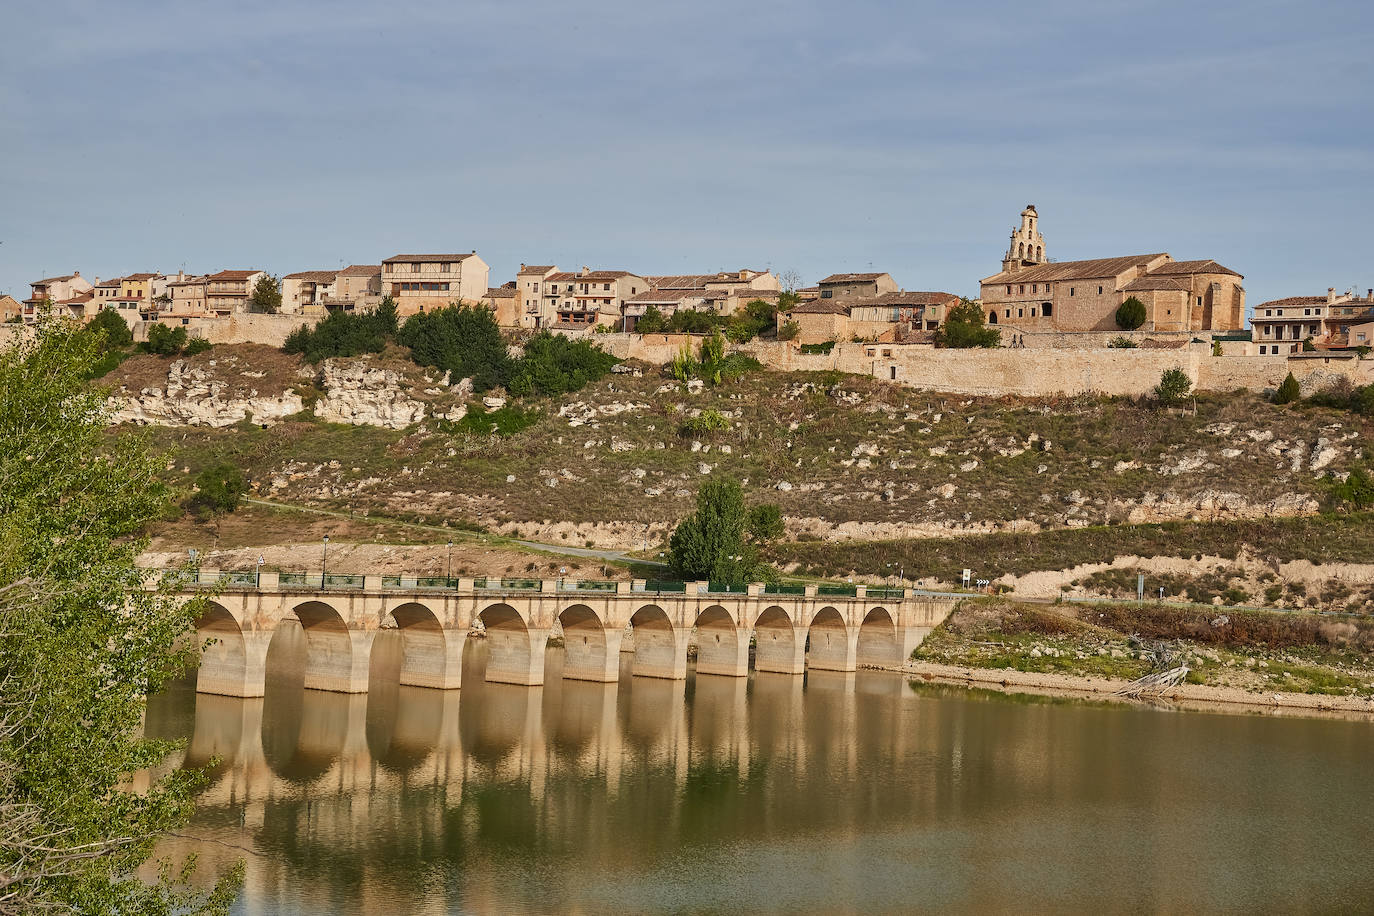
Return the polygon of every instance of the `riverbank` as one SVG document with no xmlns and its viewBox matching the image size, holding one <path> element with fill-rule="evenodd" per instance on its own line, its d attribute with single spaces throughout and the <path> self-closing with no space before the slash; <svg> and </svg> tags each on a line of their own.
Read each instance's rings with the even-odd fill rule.
<svg viewBox="0 0 1374 916">
<path fill-rule="evenodd" d="M 1003 668 L 982 668 L 917 661 L 898 670 L 913 678 L 926 682 L 974 687 L 1004 693 L 1019 693 L 1055 697 L 1083 698 L 1133 703 L 1161 700 L 1188 708 L 1209 709 L 1226 708 L 1301 713 L 1320 712 L 1357 713 L 1374 719 L 1374 697 L 1283 693 L 1259 694 L 1239 688 L 1199 684 L 1181 684 L 1148 698 L 1126 697 L 1120 691 L 1132 682 L 1123 679 L 1043 672 L 1027 672 Z"/>
</svg>

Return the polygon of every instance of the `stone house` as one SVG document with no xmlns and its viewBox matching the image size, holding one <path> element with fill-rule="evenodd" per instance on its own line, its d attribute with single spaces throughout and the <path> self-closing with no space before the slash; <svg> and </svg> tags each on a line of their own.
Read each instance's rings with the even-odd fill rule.
<svg viewBox="0 0 1374 916">
<path fill-rule="evenodd" d="M 626 325 L 624 308 L 626 301 L 649 288 L 646 278 L 621 270 L 594 270 L 585 266 L 578 272 L 560 272 L 554 268 L 537 278 L 530 268 L 523 268 L 517 282 L 523 305 L 522 320 L 532 316 L 538 319 L 537 327 L 576 329 L 600 325 L 621 331 Z M 529 311 L 531 304 L 535 306 L 533 314 Z"/>
<path fill-rule="evenodd" d="M 223 270 L 206 278 L 206 310 L 211 313 L 222 316 L 249 311 L 249 300 L 256 284 L 266 273 L 260 270 Z"/>
<path fill-rule="evenodd" d="M 321 314 L 324 309 L 324 301 L 336 298 L 336 282 L 340 271 L 332 270 L 307 270 L 284 275 L 281 281 L 281 289 L 282 301 L 280 311 L 285 314 Z"/>
<path fill-rule="evenodd" d="M 935 331 L 947 317 L 949 309 L 961 303 L 960 297 L 950 293 L 935 291 L 897 291 L 845 302 L 849 315 L 849 331 L 852 336 L 866 337 L 884 334 L 896 324 L 903 323 L 916 330 Z"/>
<path fill-rule="evenodd" d="M 85 318 L 86 304 L 94 300 L 92 283 L 81 277 L 80 272 L 76 270 L 73 274 L 47 278 L 32 282 L 30 297 L 24 301 L 21 316 L 28 323 L 37 319 L 42 302 L 51 302 L 56 312 L 79 318 Z"/>
<path fill-rule="evenodd" d="M 177 278 L 170 280 L 167 285 L 167 291 L 171 299 L 166 309 L 152 308 L 144 314 L 146 318 L 159 318 L 163 316 L 157 313 L 166 312 L 168 317 L 204 317 L 208 314 L 207 307 L 207 289 L 208 279 L 205 275 L 189 276 L 179 271 Z"/>
<path fill-rule="evenodd" d="M 363 310 L 375 308 L 382 298 L 382 265 L 350 265 L 337 272 L 332 295 L 324 300 L 326 311 L 336 308 Z"/>
<path fill-rule="evenodd" d="M 556 320 L 556 314 L 550 307 L 546 310 L 545 286 L 551 276 L 559 272 L 556 265 L 527 265 L 522 263 L 517 274 L 516 285 L 517 297 L 516 308 L 519 327 L 536 329 L 550 327 Z"/>
<path fill-rule="evenodd" d="M 777 322 L 779 331 L 787 322 L 795 322 L 798 327 L 798 333 L 794 340 L 799 345 L 823 343 L 830 341 L 849 340 L 849 309 L 841 303 L 819 299 L 800 303 L 788 311 L 778 315 Z"/>
<path fill-rule="evenodd" d="M 19 301 L 8 295 L 0 295 L 0 323 L 9 323 L 22 318 L 23 307 Z"/>
<path fill-rule="evenodd" d="M 852 299 L 873 298 L 885 293 L 899 291 L 898 286 L 890 274 L 883 272 L 871 273 L 845 273 L 833 274 L 819 281 L 817 289 L 819 299 Z"/>
<path fill-rule="evenodd" d="M 1051 261 L 1048 256 L 1033 204 L 1021 212 L 1021 225 L 1014 231 L 1000 272 L 981 280 L 980 291 L 989 324 L 1010 324 L 1021 331 L 1108 331 L 1116 329 L 1115 312 L 1127 298 L 1136 297 L 1146 308 L 1146 330 L 1182 332 L 1238 330 L 1244 328 L 1245 310 L 1242 275 L 1211 260 L 1175 261 L 1167 252 L 1077 261 Z"/>
<path fill-rule="evenodd" d="M 1374 320 L 1374 289 L 1365 299 L 1356 298 L 1352 292 L 1339 294 L 1329 287 L 1325 296 L 1299 296 L 1267 301 L 1256 306 L 1252 318 L 1251 340 L 1257 345 L 1259 355 L 1282 355 L 1302 352 L 1303 342 L 1311 338 L 1313 345 L 1324 349 L 1374 345 L 1374 337 L 1359 338 L 1359 334 L 1370 334 L 1362 326 Z"/>
<path fill-rule="evenodd" d="M 474 251 L 466 254 L 398 254 L 382 261 L 381 285 L 383 294 L 391 296 L 396 303 L 399 316 L 404 316 L 444 307 L 454 303 L 476 304 L 488 290 L 489 267 Z"/>
<path fill-rule="evenodd" d="M 479 303 L 492 311 L 498 326 L 508 328 L 520 328 L 520 298 L 515 281 L 510 281 L 500 287 L 489 288 Z"/>
</svg>

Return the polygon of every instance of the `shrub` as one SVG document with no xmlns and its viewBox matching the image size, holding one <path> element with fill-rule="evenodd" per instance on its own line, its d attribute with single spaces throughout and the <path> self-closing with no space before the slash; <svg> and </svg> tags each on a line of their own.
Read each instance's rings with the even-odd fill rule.
<svg viewBox="0 0 1374 916">
<path fill-rule="evenodd" d="M 187 344 L 182 351 L 182 355 L 187 356 L 192 356 L 210 350 L 213 345 L 205 338 L 197 336 L 189 339 Z"/>
<path fill-rule="evenodd" d="M 699 415 L 687 419 L 682 425 L 681 430 L 684 435 L 704 435 L 728 430 L 731 426 L 730 420 L 714 408 L 709 408 L 702 411 Z"/>
<path fill-rule="evenodd" d="M 518 396 L 534 394 L 559 395 L 579 390 L 587 384 L 604 376 L 618 360 L 587 341 L 571 339 L 545 331 L 536 335 L 526 343 L 523 357 L 515 363 L 508 386 L 511 393 Z"/>
<path fill-rule="evenodd" d="M 104 345 L 107 350 L 130 346 L 133 342 L 132 332 L 124 319 L 116 310 L 107 308 L 103 310 L 86 326 L 93 331 L 104 334 Z"/>
<path fill-rule="evenodd" d="M 189 508 L 198 515 L 206 517 L 228 514 L 236 510 L 247 491 L 247 482 L 242 471 L 236 466 L 227 462 L 203 469 L 198 475 L 195 482 L 197 489 L 189 501 Z"/>
<path fill-rule="evenodd" d="M 1273 399 L 1274 404 L 1288 404 L 1298 400 L 1301 394 L 1300 386 L 1294 375 L 1290 371 L 1278 388 Z"/>
<path fill-rule="evenodd" d="M 412 360 L 422 366 L 429 366 L 450 372 L 453 379 L 472 377 L 474 390 L 481 391 L 502 386 L 508 382 L 512 371 L 512 362 L 492 312 L 488 309 L 462 305 L 451 306 L 410 316 L 397 335 L 398 342 L 410 348 Z"/>
<path fill-rule="evenodd" d="M 1180 368 L 1167 369 L 1162 375 L 1160 383 L 1153 389 L 1154 397 L 1162 403 L 1167 404 L 1177 403 L 1186 397 L 1191 389 L 1191 381 L 1187 374 Z"/>
<path fill-rule="evenodd" d="M 666 322 L 662 313 L 656 306 L 650 305 L 636 323 L 636 332 L 644 334 L 662 333 L 666 328 Z"/>
<path fill-rule="evenodd" d="M 249 299 L 249 307 L 252 312 L 267 314 L 275 314 L 279 312 L 282 301 L 282 296 L 279 284 L 278 278 L 265 274 L 256 282 Z"/>
<path fill-rule="evenodd" d="M 830 353 L 837 342 L 832 340 L 820 343 L 804 344 L 800 345 L 799 352 L 808 355 L 825 355 Z"/>
<path fill-rule="evenodd" d="M 1374 506 L 1374 483 L 1361 468 L 1353 468 L 1343 481 L 1336 478 L 1332 479 L 1331 490 L 1332 496 L 1338 503 L 1357 509 L 1364 509 Z"/>
<path fill-rule="evenodd" d="M 1119 336 L 1109 341 L 1108 346 L 1110 348 L 1128 349 L 1137 348 L 1137 343 L 1129 338 L 1123 336 Z"/>
<path fill-rule="evenodd" d="M 318 363 L 327 358 L 358 356 L 367 353 L 380 353 L 397 331 L 397 320 L 394 302 L 388 296 L 373 311 L 361 313 L 336 311 L 332 312 L 312 328 L 303 325 L 288 335 L 282 348 L 284 352 L 301 354 L 308 362 Z"/>
<path fill-rule="evenodd" d="M 995 328 L 985 327 L 985 317 L 980 307 L 964 299 L 959 305 L 951 308 L 945 320 L 937 329 L 935 333 L 937 346 L 948 348 L 992 348 L 1000 345 L 1000 332 Z"/>
<path fill-rule="evenodd" d="M 784 525 L 779 505 L 770 503 L 754 506 L 749 510 L 748 519 L 748 532 L 751 539 L 756 543 L 765 543 L 773 541 L 781 537 L 784 532 Z"/>
<path fill-rule="evenodd" d="M 441 430 L 450 434 L 459 434 L 463 433 L 487 436 L 492 435 L 509 436 L 531 427 L 538 421 L 540 414 L 534 410 L 523 410 L 518 407 L 510 405 L 488 412 L 483 405 L 478 404 L 471 407 L 465 416 L 457 421 L 440 421 L 438 425 Z"/>
<path fill-rule="evenodd" d="M 789 341 L 794 340 L 798 335 L 800 330 L 799 323 L 794 320 L 787 320 L 779 328 L 777 335 L 778 340 Z"/>
<path fill-rule="evenodd" d="M 1302 345 L 1302 352 L 1316 352 L 1316 347 L 1312 338 L 1308 337 L 1303 340 Z"/>
<path fill-rule="evenodd" d="M 760 299 L 748 303 L 741 312 L 736 313 L 731 319 L 726 328 L 726 335 L 732 342 L 744 343 L 772 328 L 776 327 L 777 309 L 772 303 Z"/>
<path fill-rule="evenodd" d="M 1126 299 L 1118 309 L 1115 318 L 1117 326 L 1124 330 L 1136 330 L 1144 324 L 1147 316 L 1144 304 L 1137 298 L 1133 296 Z"/>
</svg>

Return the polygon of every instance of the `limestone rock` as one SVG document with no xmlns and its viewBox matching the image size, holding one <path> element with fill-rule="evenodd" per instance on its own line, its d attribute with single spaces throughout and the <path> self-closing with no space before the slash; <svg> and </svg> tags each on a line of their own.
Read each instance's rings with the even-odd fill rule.
<svg viewBox="0 0 1374 916">
<path fill-rule="evenodd" d="M 424 404 L 408 396 L 402 389 L 402 376 L 396 371 L 374 366 L 365 361 L 334 358 L 325 361 L 322 368 L 322 384 L 326 395 L 315 404 L 315 415 L 324 421 L 356 425 L 367 425 L 393 429 L 403 429 L 424 419 L 426 411 Z"/>
</svg>

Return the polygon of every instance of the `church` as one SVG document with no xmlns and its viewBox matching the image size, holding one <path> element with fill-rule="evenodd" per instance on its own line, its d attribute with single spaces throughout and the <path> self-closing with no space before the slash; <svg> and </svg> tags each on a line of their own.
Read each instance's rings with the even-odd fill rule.
<svg viewBox="0 0 1374 916">
<path fill-rule="evenodd" d="M 1078 261 L 1054 261 L 1048 258 L 1035 207 L 1029 204 L 1021 213 L 1021 225 L 1013 231 L 1001 272 L 981 280 L 981 297 L 989 325 L 1008 325 L 1023 331 L 1117 331 L 1116 309 L 1132 296 L 1145 305 L 1146 321 L 1141 329 L 1163 332 L 1223 331 L 1243 330 L 1245 317 L 1243 276 L 1211 260 L 1175 261 L 1167 252 Z"/>
</svg>

